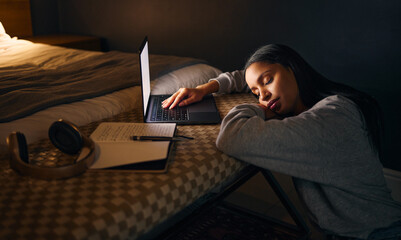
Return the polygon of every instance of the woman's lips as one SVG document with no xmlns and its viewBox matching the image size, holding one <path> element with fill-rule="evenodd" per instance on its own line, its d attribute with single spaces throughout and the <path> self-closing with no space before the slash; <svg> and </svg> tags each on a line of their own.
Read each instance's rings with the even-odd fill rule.
<svg viewBox="0 0 401 240">
<path fill-rule="evenodd" d="M 273 111 L 278 110 L 279 104 L 278 102 L 279 98 L 275 99 L 274 99 L 268 102 L 267 107 L 271 110 Z"/>
</svg>

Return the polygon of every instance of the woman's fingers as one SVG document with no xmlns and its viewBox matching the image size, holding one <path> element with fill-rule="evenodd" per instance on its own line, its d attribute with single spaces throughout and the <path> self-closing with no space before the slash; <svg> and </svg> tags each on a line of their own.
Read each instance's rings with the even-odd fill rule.
<svg viewBox="0 0 401 240">
<path fill-rule="evenodd" d="M 182 107 L 193 103 L 198 101 L 200 101 L 196 99 L 195 95 L 190 95 L 189 97 L 185 99 L 180 102 L 179 102 L 178 106 Z"/>
<path fill-rule="evenodd" d="M 170 97 L 162 102 L 162 107 L 165 108 L 169 108 L 171 109 L 177 106 L 177 105 L 181 107 L 184 106 L 188 105 L 192 103 L 200 101 L 203 97 L 202 92 L 197 89 L 193 88 L 181 88 L 175 93 Z"/>
<path fill-rule="evenodd" d="M 168 108 L 174 101 L 175 100 L 177 95 L 178 95 L 180 90 L 176 92 L 173 95 L 166 99 L 162 102 L 162 107 L 164 108 Z"/>
<path fill-rule="evenodd" d="M 188 89 L 184 88 L 181 88 L 171 96 L 162 102 L 162 107 L 164 108 L 168 108 L 172 109 L 173 108 L 183 100 L 189 93 L 188 94 Z"/>
<path fill-rule="evenodd" d="M 184 88 L 185 89 L 180 89 L 177 95 L 172 103 L 169 108 L 171 109 L 175 107 L 183 100 L 187 97 L 189 93 L 188 89 Z"/>
</svg>

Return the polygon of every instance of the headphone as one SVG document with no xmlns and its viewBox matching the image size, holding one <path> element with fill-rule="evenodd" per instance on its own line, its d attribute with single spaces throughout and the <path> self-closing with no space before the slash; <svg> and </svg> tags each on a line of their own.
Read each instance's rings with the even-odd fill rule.
<svg viewBox="0 0 401 240">
<path fill-rule="evenodd" d="M 63 152 L 71 155 L 79 153 L 87 153 L 85 154 L 81 154 L 74 160 L 74 164 L 58 167 L 40 167 L 30 163 L 27 144 L 25 136 L 20 132 L 12 132 L 7 138 L 7 142 L 10 155 L 10 167 L 20 174 L 23 175 L 47 180 L 69 178 L 84 173 L 93 163 L 95 156 L 95 144 L 91 139 L 82 135 L 74 124 L 65 120 L 59 119 L 50 126 L 48 134 L 49 134 L 49 138 L 53 145 Z"/>
</svg>

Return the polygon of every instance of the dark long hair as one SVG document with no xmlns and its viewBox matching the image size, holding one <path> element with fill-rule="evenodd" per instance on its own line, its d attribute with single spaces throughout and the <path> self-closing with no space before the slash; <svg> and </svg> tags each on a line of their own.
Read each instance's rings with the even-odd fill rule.
<svg viewBox="0 0 401 240">
<path fill-rule="evenodd" d="M 289 47 L 281 44 L 269 44 L 258 49 L 247 61 L 244 68 L 245 70 L 252 64 L 256 62 L 265 62 L 271 64 L 277 63 L 292 70 L 298 85 L 301 99 L 306 107 L 310 108 L 322 99 L 331 95 L 341 95 L 353 101 L 359 108 L 363 115 L 370 140 L 374 148 L 381 158 L 381 143 L 382 133 L 381 110 L 375 99 L 366 93 L 359 91 L 349 86 L 331 81 L 323 76 L 312 68 L 298 53 Z"/>
</svg>

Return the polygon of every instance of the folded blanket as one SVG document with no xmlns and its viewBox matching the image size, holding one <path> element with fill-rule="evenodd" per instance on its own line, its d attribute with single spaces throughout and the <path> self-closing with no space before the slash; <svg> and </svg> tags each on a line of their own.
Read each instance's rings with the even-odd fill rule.
<svg viewBox="0 0 401 240">
<path fill-rule="evenodd" d="M 139 61 L 138 54 L 126 53 L 116 51 L 112 51 L 103 54 L 87 58 L 70 64 L 66 64 L 55 69 L 45 69 L 40 66 L 31 64 L 8 67 L 0 67 L 0 122 L 8 122 L 31 114 L 46 108 L 57 105 L 100 96 L 118 90 L 140 84 Z M 204 61 L 196 59 L 172 56 L 158 55 L 150 55 L 150 67 L 152 79 L 183 67 L 199 63 L 204 63 Z"/>
</svg>

